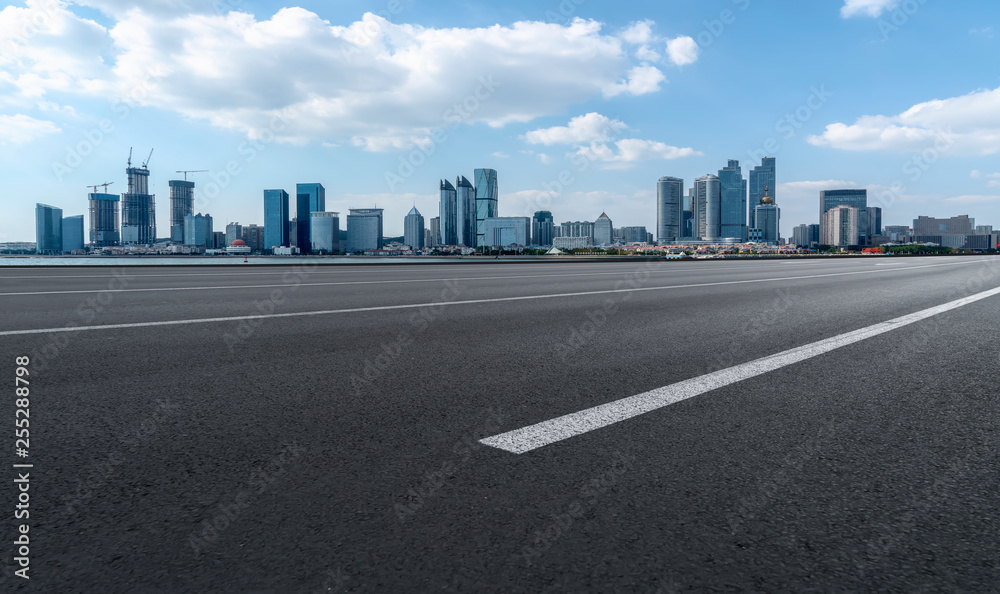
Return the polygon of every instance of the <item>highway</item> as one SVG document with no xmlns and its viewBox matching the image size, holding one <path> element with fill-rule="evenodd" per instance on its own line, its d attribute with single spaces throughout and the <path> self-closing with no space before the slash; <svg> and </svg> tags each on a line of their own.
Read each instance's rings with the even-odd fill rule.
<svg viewBox="0 0 1000 594">
<path fill-rule="evenodd" d="M 31 583 L 13 576 L 12 544 L 5 545 L 0 589 L 57 592 L 849 592 L 994 592 L 1000 589 L 1000 400 L 999 391 L 1000 258 L 945 258 L 800 260 L 352 266 L 0 268 L 0 352 L 12 382 L 16 356 L 31 357 Z M 5 542 L 13 540 L 15 489 L 4 474 Z M 9 434 L 6 461 L 18 464 Z M 4 411 L 14 419 L 13 396 Z"/>
</svg>

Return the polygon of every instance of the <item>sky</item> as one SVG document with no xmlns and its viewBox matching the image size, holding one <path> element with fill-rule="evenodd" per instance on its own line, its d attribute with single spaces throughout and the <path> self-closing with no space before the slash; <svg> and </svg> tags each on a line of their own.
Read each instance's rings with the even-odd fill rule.
<svg viewBox="0 0 1000 594">
<path fill-rule="evenodd" d="M 263 190 L 316 182 L 325 185 L 328 211 L 384 207 L 386 236 L 402 235 L 404 215 L 415 205 L 428 221 L 438 214 L 438 183 L 486 167 L 498 170 L 501 216 L 529 216 L 537 210 L 551 210 L 556 221 L 594 220 L 605 211 L 617 226 L 656 226 L 655 184 L 660 176 L 682 177 L 686 185 L 737 158 L 746 173 L 765 156 L 776 157 L 782 236 L 789 237 L 795 224 L 818 223 L 820 190 L 868 187 L 870 205 L 882 207 L 885 225 L 910 225 L 916 216 L 973 216 L 978 224 L 1000 224 L 1000 4 L 993 0 L 815 0 L 808 2 L 750 0 L 630 1 L 558 0 L 493 2 L 408 0 L 276 3 L 263 0 L 150 0 L 139 5 L 121 0 L 33 0 L 7 4 L 0 14 L 0 213 L 0 241 L 34 241 L 34 204 L 60 206 L 66 216 L 86 214 L 88 186 L 113 181 L 108 193 L 124 193 L 130 149 L 134 165 L 149 161 L 151 192 L 156 193 L 158 236 L 168 236 L 168 180 L 184 178 L 177 170 L 208 170 L 187 176 L 196 183 L 195 211 L 212 215 L 217 231 L 228 221 L 263 224 Z"/>
</svg>

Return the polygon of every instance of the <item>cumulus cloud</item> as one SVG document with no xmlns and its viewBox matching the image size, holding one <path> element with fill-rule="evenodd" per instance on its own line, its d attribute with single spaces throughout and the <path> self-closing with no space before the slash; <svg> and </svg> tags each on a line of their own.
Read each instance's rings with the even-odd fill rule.
<svg viewBox="0 0 1000 594">
<path fill-rule="evenodd" d="M 703 154 L 691 148 L 684 148 L 668 145 L 662 142 L 634 138 L 618 140 L 611 145 L 603 143 L 593 143 L 588 146 L 578 147 L 576 154 L 590 161 L 601 162 L 605 163 L 605 168 L 612 169 L 627 168 L 638 162 L 653 160 L 671 160 Z"/>
<path fill-rule="evenodd" d="M 667 41 L 667 52 L 670 59 L 673 63 L 679 66 L 689 65 L 697 61 L 699 56 L 699 47 L 693 38 L 686 36 L 680 36 Z"/>
<path fill-rule="evenodd" d="M 623 31 L 621 37 L 625 42 L 636 45 L 647 44 L 654 39 L 652 31 L 653 21 L 649 20 L 644 20 L 632 24 L 628 28 Z"/>
<path fill-rule="evenodd" d="M 531 131 L 524 135 L 527 143 L 548 145 L 559 144 L 571 144 L 595 142 L 605 142 L 616 136 L 618 132 L 628 129 L 627 125 L 621 121 L 609 118 L 599 113 L 593 112 L 572 118 L 567 126 L 559 126 Z"/>
<path fill-rule="evenodd" d="M 836 123 L 827 126 L 824 133 L 808 137 L 808 141 L 814 145 L 857 151 L 887 150 L 892 151 L 918 151 L 934 146 L 941 150 L 987 155 L 1000 152 L 1000 88 L 990 90 L 980 90 L 963 96 L 920 103 L 896 116 L 862 116 L 854 124 Z"/>
<path fill-rule="evenodd" d="M 858 16 L 866 16 L 876 18 L 900 4 L 901 0 L 845 0 L 845 4 L 841 9 L 841 17 L 848 18 Z"/>
<path fill-rule="evenodd" d="M 166 110 L 253 136 L 273 133 L 280 141 L 348 143 L 370 150 L 426 146 L 435 130 L 477 122 L 496 127 L 563 112 L 571 105 L 593 98 L 648 94 L 658 91 L 666 76 L 650 63 L 659 55 L 649 47 L 636 58 L 623 48 L 631 42 L 651 38 L 653 23 L 644 21 L 616 34 L 603 32 L 601 23 L 577 18 L 566 24 L 525 21 L 506 26 L 444 29 L 394 23 L 371 12 L 349 25 L 334 25 L 302 7 L 285 7 L 264 21 L 249 13 L 230 11 L 234 0 L 157 0 L 139 4 L 117 0 L 79 0 L 103 12 L 116 23 L 109 29 L 73 13 L 71 4 L 55 0 L 30 0 L 25 8 L 8 7 L 0 12 L 0 37 L 9 46 L 0 51 L 0 87 L 16 96 L 44 100 L 47 94 L 63 92 L 118 99 Z M 40 22 L 27 37 L 20 34 L 25 22 Z"/>
<path fill-rule="evenodd" d="M 51 121 L 40 120 L 21 114 L 11 116 L 7 115 L 0 115 L 0 144 L 23 144 L 45 136 L 61 132 L 60 128 Z"/>
</svg>

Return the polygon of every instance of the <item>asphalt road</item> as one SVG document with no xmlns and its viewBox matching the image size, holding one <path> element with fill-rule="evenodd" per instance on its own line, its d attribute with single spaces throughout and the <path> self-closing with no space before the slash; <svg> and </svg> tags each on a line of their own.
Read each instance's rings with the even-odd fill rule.
<svg viewBox="0 0 1000 594">
<path fill-rule="evenodd" d="M 76 592 L 465 592 L 811 592 L 858 591 L 995 592 L 1000 590 L 1000 500 L 998 387 L 1000 295 L 982 293 L 1000 287 L 1000 260 L 981 258 L 890 259 L 316 267 L 37 269 L 0 269 L 0 369 L 14 382 L 15 356 L 31 356 L 31 447 L 28 459 L 14 456 L 14 435 L 3 437 L 4 461 L 30 464 L 30 582 L 14 577 L 16 474 L 3 472 L 3 591 Z M 585 427 L 572 435 L 518 455 L 479 441 L 683 382 L 723 378 L 704 392 L 629 418 Z M 807 354 L 750 377 L 732 371 L 784 351 Z M 879 324 L 946 304 L 956 305 L 903 326 Z M 856 333 L 839 348 L 815 349 L 847 333 Z M 2 409 L 13 420 L 14 397 Z"/>
</svg>

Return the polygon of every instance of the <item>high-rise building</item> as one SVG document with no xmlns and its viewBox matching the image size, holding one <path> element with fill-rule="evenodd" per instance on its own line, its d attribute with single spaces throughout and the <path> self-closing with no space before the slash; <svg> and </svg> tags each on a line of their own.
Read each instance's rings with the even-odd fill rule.
<svg viewBox="0 0 1000 594">
<path fill-rule="evenodd" d="M 867 207 L 866 212 L 866 232 L 869 237 L 882 235 L 882 211 L 881 207 Z"/>
<path fill-rule="evenodd" d="M 310 213 L 310 230 L 311 252 L 316 253 L 323 253 L 328 254 L 340 251 L 339 212 L 331 212 L 315 211 Z"/>
<path fill-rule="evenodd" d="M 370 209 L 350 209 L 347 219 L 347 246 L 346 251 L 350 253 L 356 253 L 383 248 L 383 209 L 372 208 Z"/>
<path fill-rule="evenodd" d="M 84 249 L 84 218 L 82 214 L 70 217 L 64 217 L 62 220 L 62 250 L 64 253 Z"/>
<path fill-rule="evenodd" d="M 594 224 L 594 241 L 595 245 L 610 245 L 613 241 L 613 223 L 606 213 L 602 213 Z"/>
<path fill-rule="evenodd" d="M 493 217 L 484 220 L 484 247 L 491 247 L 528 246 L 531 221 L 528 217 Z"/>
<path fill-rule="evenodd" d="M 199 214 L 195 215 L 187 215 L 185 218 L 185 229 L 184 244 L 190 246 L 198 246 L 211 249 L 215 247 L 215 241 L 212 216 Z"/>
<path fill-rule="evenodd" d="M 128 191 L 121 196 L 122 204 L 122 244 L 149 245 L 155 243 L 156 239 L 155 204 L 155 196 L 149 193 L 149 181 L 150 171 L 146 166 L 140 167 L 127 167 L 128 182 Z"/>
<path fill-rule="evenodd" d="M 792 244 L 798 247 L 803 247 L 807 248 L 811 247 L 810 226 L 807 224 L 801 224 L 793 227 Z"/>
<path fill-rule="evenodd" d="M 765 187 L 765 193 L 760 202 L 754 209 L 754 216 L 755 226 L 753 230 L 757 232 L 753 236 L 754 240 L 772 245 L 777 245 L 780 241 L 780 210 L 775 203 L 774 199 L 769 193 L 769 189 Z"/>
<path fill-rule="evenodd" d="M 754 219 L 753 221 L 754 210 L 764 196 L 767 189 L 770 193 L 771 197 L 776 199 L 776 162 L 775 158 L 768 158 L 763 158 L 760 166 L 756 166 L 749 172 L 748 193 L 749 212 L 748 213 L 748 228 L 757 228 Z"/>
<path fill-rule="evenodd" d="M 547 211 L 539 211 L 534 213 L 532 220 L 532 226 L 530 244 L 545 247 L 552 247 L 554 220 L 551 212 Z"/>
<path fill-rule="evenodd" d="M 281 189 L 264 190 L 264 208 L 265 216 L 264 239 L 264 251 L 269 252 L 278 247 L 287 247 L 291 246 L 289 232 L 289 196 L 287 192 Z"/>
<path fill-rule="evenodd" d="M 441 231 L 441 245 L 458 245 L 459 241 L 458 226 L 459 219 L 458 214 L 457 192 L 455 187 L 447 180 L 441 180 L 440 185 L 440 204 L 439 208 Z"/>
<path fill-rule="evenodd" d="M 683 228 L 683 205 L 684 183 L 683 179 L 672 177 L 660 177 L 657 183 L 657 239 L 662 243 L 668 243 L 678 240 L 684 235 Z"/>
<path fill-rule="evenodd" d="M 719 177 L 711 174 L 695 179 L 694 197 L 698 237 L 705 240 L 716 240 L 721 239 L 721 187 Z"/>
<path fill-rule="evenodd" d="M 425 246 L 425 223 L 424 218 L 415 206 L 414 206 L 404 219 L 404 243 L 415 250 L 422 250 Z"/>
<path fill-rule="evenodd" d="M 477 246 L 484 245 L 485 219 L 499 217 L 498 200 L 498 178 L 497 171 L 493 169 L 481 168 L 475 170 L 476 219 L 477 223 Z"/>
<path fill-rule="evenodd" d="M 89 241 L 92 246 L 99 248 L 115 246 L 119 245 L 120 241 L 119 214 L 119 203 L 121 199 L 118 195 L 92 193 L 88 195 L 90 228 Z"/>
<path fill-rule="evenodd" d="M 821 233 L 820 244 L 832 246 L 853 246 L 860 245 L 862 218 L 861 213 L 866 211 L 847 205 L 837 205 L 824 212 L 821 227 Z"/>
<path fill-rule="evenodd" d="M 168 180 L 169 192 L 170 216 L 170 240 L 179 243 L 184 243 L 185 216 L 193 213 L 195 182 L 183 180 Z"/>
<path fill-rule="evenodd" d="M 227 225 L 225 231 L 225 247 L 230 247 L 235 240 L 243 240 L 243 227 L 237 222 L 232 222 Z"/>
<path fill-rule="evenodd" d="M 914 236 L 962 235 L 974 235 L 974 220 L 967 215 L 949 218 L 937 218 L 921 216 L 913 221 Z"/>
<path fill-rule="evenodd" d="M 622 227 L 622 241 L 627 244 L 647 243 L 649 234 L 645 226 Z"/>
<path fill-rule="evenodd" d="M 684 196 L 682 218 L 682 238 L 694 238 L 697 236 L 695 223 L 694 208 L 695 201 L 694 188 L 689 188 Z"/>
<path fill-rule="evenodd" d="M 243 227 L 243 240 L 252 252 L 263 252 L 265 243 L 264 232 L 264 227 L 253 224 Z"/>
<path fill-rule="evenodd" d="M 741 241 L 747 240 L 747 219 L 748 215 L 747 202 L 747 182 L 743 177 L 740 165 L 738 160 L 729 160 L 727 166 L 719 171 L 720 195 L 720 232 L 722 238 L 735 238 Z"/>
<path fill-rule="evenodd" d="M 429 225 L 429 229 L 432 240 L 429 246 L 442 245 L 441 240 L 441 232 L 440 217 L 434 217 L 430 219 Z"/>
<path fill-rule="evenodd" d="M 61 254 L 63 245 L 62 234 L 62 209 L 40 203 L 36 205 L 36 254 Z"/>
<path fill-rule="evenodd" d="M 843 205 L 855 208 L 862 214 L 859 223 L 859 243 L 846 245 L 861 245 L 866 243 L 867 231 L 867 189 L 843 189 L 841 190 L 820 191 L 820 221 L 827 211 L 835 207 Z M 829 244 L 821 240 L 822 245 L 841 245 L 839 244 Z"/>
<path fill-rule="evenodd" d="M 225 232 L 221 231 L 213 231 L 212 236 L 211 248 L 216 249 L 224 249 L 227 247 L 226 242 L 226 236 Z"/>
<path fill-rule="evenodd" d="M 561 230 L 560 237 L 586 238 L 587 246 L 594 246 L 594 223 L 589 221 L 578 221 L 576 222 L 564 222 L 560 224 Z"/>
<path fill-rule="evenodd" d="M 476 247 L 476 201 L 475 188 L 469 180 L 463 176 L 459 176 L 456 180 L 456 211 L 457 245 L 462 245 L 468 247 Z"/>
<path fill-rule="evenodd" d="M 434 245 L 434 240 L 430 229 L 424 229 L 424 244 L 425 248 L 429 247 Z"/>
<path fill-rule="evenodd" d="M 319 183 L 302 183 L 296 185 L 296 201 L 297 241 L 295 245 L 299 248 L 301 253 L 307 253 L 311 251 L 311 212 L 325 212 L 325 187 Z"/>
</svg>

